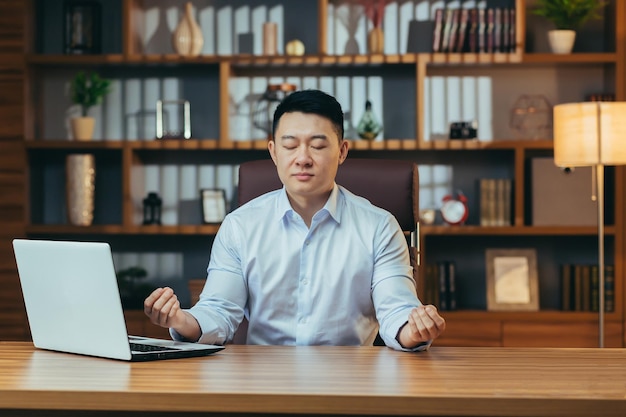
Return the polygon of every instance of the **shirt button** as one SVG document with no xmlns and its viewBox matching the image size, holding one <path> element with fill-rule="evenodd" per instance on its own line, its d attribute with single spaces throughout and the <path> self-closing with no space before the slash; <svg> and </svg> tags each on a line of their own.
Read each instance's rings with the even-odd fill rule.
<svg viewBox="0 0 626 417">
<path fill-rule="evenodd" d="M 307 285 L 308 284 L 308 280 L 307 279 L 303 279 L 302 282 L 303 285 Z"/>
<path fill-rule="evenodd" d="M 303 317 L 299 320 L 301 324 L 306 324 L 307 322 L 307 318 L 305 317 Z"/>
</svg>

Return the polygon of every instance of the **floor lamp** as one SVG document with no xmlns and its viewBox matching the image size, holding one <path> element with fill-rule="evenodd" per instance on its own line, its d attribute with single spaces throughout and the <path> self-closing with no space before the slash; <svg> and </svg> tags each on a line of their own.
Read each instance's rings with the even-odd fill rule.
<svg viewBox="0 0 626 417">
<path fill-rule="evenodd" d="M 626 102 L 586 102 L 562 104 L 554 106 L 554 154 L 555 164 L 560 167 L 570 167 L 591 166 L 595 175 L 592 196 L 597 201 L 599 280 L 599 347 L 604 347 L 605 279 L 604 238 L 604 167 L 608 165 L 626 165 Z"/>
</svg>

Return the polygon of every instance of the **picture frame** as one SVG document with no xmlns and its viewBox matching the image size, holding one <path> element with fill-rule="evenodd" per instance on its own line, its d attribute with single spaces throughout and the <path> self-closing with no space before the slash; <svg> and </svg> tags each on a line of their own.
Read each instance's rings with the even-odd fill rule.
<svg viewBox="0 0 626 417">
<path fill-rule="evenodd" d="M 487 290 L 487 310 L 492 311 L 539 311 L 539 292 L 536 249 L 486 249 Z"/>
<path fill-rule="evenodd" d="M 225 190 L 216 188 L 209 189 L 200 189 L 201 204 L 203 223 L 210 224 L 221 223 L 226 215 L 226 201 Z"/>
<path fill-rule="evenodd" d="M 64 52 L 67 54 L 97 54 L 101 53 L 101 6 L 99 2 L 86 0 L 81 0 L 75 1 L 69 0 L 64 3 Z"/>
</svg>

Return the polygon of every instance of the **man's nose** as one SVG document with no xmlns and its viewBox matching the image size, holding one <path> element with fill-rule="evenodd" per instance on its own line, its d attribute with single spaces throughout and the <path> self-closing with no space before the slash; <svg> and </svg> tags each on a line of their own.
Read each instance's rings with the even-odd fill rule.
<svg viewBox="0 0 626 417">
<path fill-rule="evenodd" d="M 305 144 L 298 147 L 297 157 L 297 162 L 301 164 L 305 164 L 310 162 L 311 158 L 310 157 L 310 152 L 309 147 Z"/>
</svg>

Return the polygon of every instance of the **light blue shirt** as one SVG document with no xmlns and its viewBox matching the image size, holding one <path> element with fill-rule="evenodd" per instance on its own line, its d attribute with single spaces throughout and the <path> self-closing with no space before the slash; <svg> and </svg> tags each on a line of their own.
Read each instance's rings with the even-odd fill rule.
<svg viewBox="0 0 626 417">
<path fill-rule="evenodd" d="M 291 206 L 284 188 L 263 195 L 247 203 L 226 216 L 213 243 L 206 282 L 197 304 L 188 310 L 198 321 L 202 332 L 199 343 L 222 344 L 231 340 L 244 315 L 249 320 L 247 343 L 273 345 L 372 345 L 378 331 L 388 347 L 404 351 L 396 339 L 399 329 L 407 322 L 410 311 L 421 304 L 416 294 L 406 239 L 394 216 L 336 184 L 325 206 L 314 215 L 309 229 Z M 175 339 L 181 338 L 174 330 L 170 332 Z M 418 350 L 427 348 L 429 344 L 423 344 Z"/>
</svg>

